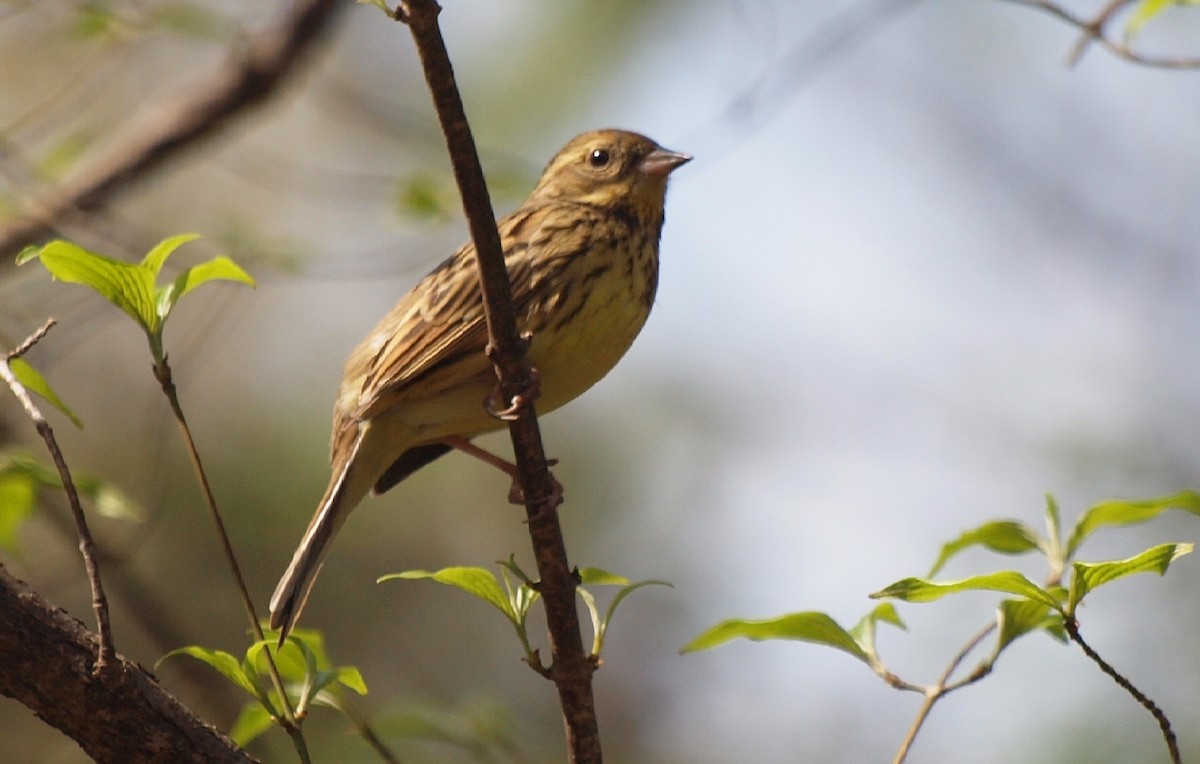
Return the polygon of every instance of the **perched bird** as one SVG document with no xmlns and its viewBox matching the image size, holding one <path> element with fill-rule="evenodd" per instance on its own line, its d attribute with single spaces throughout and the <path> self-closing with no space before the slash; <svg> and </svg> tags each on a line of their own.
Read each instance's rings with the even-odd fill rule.
<svg viewBox="0 0 1200 764">
<path fill-rule="evenodd" d="M 577 397 L 605 376 L 628 349 L 649 315 L 658 281 L 658 252 L 668 175 L 692 157 L 662 148 L 641 134 L 605 129 L 576 136 L 550 162 L 525 203 L 498 223 L 520 331 L 530 339 L 527 356 L 539 379 L 538 412 L 548 412 Z M 353 508 L 370 492 L 382 493 L 452 448 L 469 448 L 468 439 L 504 426 L 483 404 L 497 383 L 492 365 L 485 355 L 487 332 L 473 244 L 468 243 L 414 286 L 350 355 L 334 407 L 331 454 L 332 476 L 326 492 L 270 602 L 271 624 L 284 640 L 298 617 L 333 538 Z"/>
</svg>

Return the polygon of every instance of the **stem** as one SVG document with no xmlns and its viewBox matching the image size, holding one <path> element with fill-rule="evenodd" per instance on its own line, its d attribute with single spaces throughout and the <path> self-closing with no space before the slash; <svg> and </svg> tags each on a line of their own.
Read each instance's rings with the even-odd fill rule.
<svg viewBox="0 0 1200 764">
<path fill-rule="evenodd" d="M 23 385 L 16 379 L 9 365 L 10 361 L 28 352 L 55 325 L 55 319 L 51 318 L 15 349 L 7 354 L 0 366 L 0 377 L 6 382 L 33 422 L 52 457 L 67 496 L 79 539 L 79 546 L 92 594 L 92 605 L 96 616 L 99 644 L 93 674 L 98 677 L 111 665 L 120 665 L 116 660 L 107 601 L 100 575 L 98 557 L 73 479 L 51 428 Z"/>
<path fill-rule="evenodd" d="M 952 692 L 980 680 L 990 672 L 990 664 L 986 662 L 968 676 L 956 683 L 950 683 L 951 676 L 972 651 L 997 628 L 997 624 L 992 622 L 973 636 L 955 655 L 939 678 L 936 684 L 923 688 L 924 700 L 912 724 L 908 730 L 893 760 L 893 764 L 903 764 L 917 735 L 937 702 Z"/>
<path fill-rule="evenodd" d="M 577 580 L 569 564 L 557 513 L 562 491 L 549 473 L 534 408 L 531 404 L 520 406 L 515 419 L 509 423 L 521 490 L 526 499 L 528 526 L 540 578 L 539 590 L 546 612 L 552 656 L 549 673 L 557 688 L 563 713 L 570 759 L 575 764 L 600 764 L 602 757 L 591 680 L 595 667 L 585 654 L 575 599 Z M 446 141 L 475 246 L 489 334 L 488 355 L 495 365 L 504 402 L 531 388 L 531 375 L 524 357 L 525 343 L 517 334 L 510 284 L 503 257 L 502 247 L 484 178 L 437 18 L 440 9 L 435 0 L 403 0 L 396 10 L 396 18 L 408 25 L 413 37 Z"/>
<path fill-rule="evenodd" d="M 166 356 L 162 355 L 154 365 L 154 374 L 168 400 L 184 441 L 187 452 L 216 528 L 223 552 L 240 594 L 241 599 L 256 640 L 264 642 L 265 636 L 257 616 L 256 611 L 200 457 L 181 405 Z M 293 740 L 302 761 L 309 762 L 307 750 L 292 707 L 270 649 L 264 651 L 271 681 L 279 696 L 284 719 L 284 726 Z"/>
<path fill-rule="evenodd" d="M 1180 764 L 1182 760 L 1176 736 L 1166 715 L 1154 702 L 1135 687 L 1131 682 L 1118 672 L 1084 641 L 1078 630 L 1078 622 L 1072 618 L 1063 618 L 1064 628 L 1071 640 L 1077 643 L 1086 655 L 1107 675 L 1111 678 L 1151 714 L 1158 723 L 1167 746 L 1171 762 L 1175 764 Z"/>
</svg>

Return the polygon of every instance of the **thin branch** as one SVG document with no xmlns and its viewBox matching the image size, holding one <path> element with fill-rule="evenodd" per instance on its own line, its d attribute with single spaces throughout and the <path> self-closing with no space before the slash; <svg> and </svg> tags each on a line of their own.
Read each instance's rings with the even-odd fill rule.
<svg viewBox="0 0 1200 764">
<path fill-rule="evenodd" d="M 937 702 L 952 692 L 980 680 L 990 672 L 990 663 L 985 661 L 973 672 L 957 682 L 951 683 L 951 677 L 970 653 L 997 628 L 996 622 L 992 622 L 973 636 L 958 652 L 949 663 L 939 678 L 936 684 L 923 688 L 924 700 L 907 732 L 893 760 L 893 764 L 903 764 L 917 735 Z M 912 685 L 905 683 L 903 689 L 912 689 Z"/>
<path fill-rule="evenodd" d="M 99 637 L 97 654 L 93 672 L 97 677 L 113 665 L 115 656 L 107 600 L 102 584 L 95 545 L 89 530 L 76 487 L 52 429 L 25 388 L 16 378 L 9 365 L 12 360 L 28 352 L 56 323 L 52 318 L 9 353 L 0 365 L 0 375 L 20 402 L 44 441 L 57 469 L 71 508 L 79 541 L 79 545 L 92 594 L 92 604 L 96 617 Z"/>
<path fill-rule="evenodd" d="M 24 215 L 0 228 L 0 262 L 9 258 L 24 246 L 49 236 L 62 221 L 103 210 L 115 196 L 180 155 L 186 149 L 226 127 L 229 121 L 268 99 L 297 67 L 341 10 L 349 4 L 343 0 L 304 0 L 296 3 L 279 25 L 251 37 L 242 47 L 242 54 L 227 64 L 212 80 L 191 90 L 182 100 L 149 108 L 141 122 L 126 130 L 112 150 L 61 186 L 29 204 Z"/>
<path fill-rule="evenodd" d="M 204 722 L 160 686 L 155 678 L 139 665 L 116 654 L 114 666 L 99 677 L 91 672 L 99 638 L 66 612 L 49 603 L 0 565 L 0 654 L 4 670 L 0 672 L 0 693 L 25 705 L 47 723 L 74 739 L 91 758 L 103 764 L 137 764 L 168 761 L 180 764 L 252 764 L 254 760 L 213 727 Z"/>
<path fill-rule="evenodd" d="M 1110 0 L 1097 16 L 1089 20 L 1074 14 L 1062 6 L 1050 0 L 1005 0 L 1011 3 L 1041 10 L 1078 29 L 1084 35 L 1068 55 L 1068 64 L 1075 65 L 1090 42 L 1095 42 L 1114 55 L 1130 62 L 1151 67 L 1169 69 L 1200 69 L 1200 58 L 1150 56 L 1135 51 L 1125 42 L 1109 36 L 1106 31 L 1107 24 L 1123 7 L 1129 5 L 1133 0 Z"/>
<path fill-rule="evenodd" d="M 1135 687 L 1132 683 L 1109 664 L 1083 639 L 1078 630 L 1078 622 L 1071 618 L 1063 618 L 1064 628 L 1070 639 L 1079 645 L 1085 654 L 1107 675 L 1129 694 L 1152 715 L 1157 722 L 1167 745 L 1171 761 L 1175 764 L 1180 764 L 1182 760 L 1177 739 L 1167 715 L 1152 700 Z"/>
<path fill-rule="evenodd" d="M 564 716 L 570 761 L 576 764 L 599 764 L 601 760 L 600 740 L 591 683 L 595 667 L 584 651 L 575 598 L 577 582 L 567 557 L 557 512 L 562 491 L 549 473 L 533 404 L 517 406 L 516 416 L 509 424 L 522 492 L 526 499 L 528 526 L 540 579 L 538 590 L 545 605 L 552 655 L 550 674 L 556 686 Z M 489 356 L 495 365 L 504 402 L 518 399 L 531 385 L 531 374 L 524 357 L 526 341 L 517 335 L 509 278 L 504 263 L 501 243 L 484 178 L 437 19 L 440 9 L 435 0 L 405 0 L 396 8 L 396 18 L 409 25 L 447 144 L 476 249 L 489 334 Z"/>
<path fill-rule="evenodd" d="M 181 433 L 192 466 L 214 523 L 224 556 L 237 586 L 241 600 L 256 640 L 261 642 L 266 639 L 247 586 L 193 437 L 182 408 L 169 364 L 165 356 L 154 365 L 154 374 L 168 400 L 170 406 Z M 282 726 L 291 739 L 302 762 L 308 763 L 310 759 L 305 739 L 271 651 L 267 650 L 264 654 L 269 675 L 273 686 L 279 696 L 282 713 Z"/>
</svg>

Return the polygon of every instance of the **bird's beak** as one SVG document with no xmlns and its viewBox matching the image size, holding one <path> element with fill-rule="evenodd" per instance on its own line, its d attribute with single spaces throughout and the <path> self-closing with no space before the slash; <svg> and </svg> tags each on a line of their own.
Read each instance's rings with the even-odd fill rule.
<svg viewBox="0 0 1200 764">
<path fill-rule="evenodd" d="M 639 163 L 638 168 L 644 174 L 656 177 L 665 177 L 678 167 L 691 160 L 693 156 L 661 148 L 656 148 Z"/>
</svg>

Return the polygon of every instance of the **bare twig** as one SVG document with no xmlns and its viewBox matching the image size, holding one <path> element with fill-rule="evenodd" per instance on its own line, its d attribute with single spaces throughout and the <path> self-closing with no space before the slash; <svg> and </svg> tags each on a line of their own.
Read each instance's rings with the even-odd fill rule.
<svg viewBox="0 0 1200 764">
<path fill-rule="evenodd" d="M 937 702 L 952 692 L 980 680 L 990 672 L 990 663 L 985 661 L 976 670 L 957 682 L 951 682 L 951 677 L 970 653 L 998 627 L 994 621 L 981 630 L 968 641 L 951 660 L 935 684 L 922 688 L 924 700 L 912 724 L 908 730 L 893 760 L 893 764 L 903 764 L 917 735 Z M 901 689 L 915 689 L 912 685 L 905 684 Z"/>
<path fill-rule="evenodd" d="M 601 760 L 600 742 L 591 683 L 594 666 L 584 651 L 575 598 L 577 581 L 569 564 L 556 510 L 562 495 L 548 469 L 533 404 L 522 406 L 509 424 L 522 492 L 530 500 L 527 505 L 528 525 L 540 579 L 538 589 L 545 605 L 552 655 L 550 675 L 558 691 L 565 722 L 570 761 L 579 764 L 598 764 Z M 440 9 L 435 0 L 405 0 L 396 9 L 396 18 L 406 23 L 411 30 L 447 143 L 476 250 L 489 334 L 489 356 L 495 365 L 505 402 L 529 387 L 530 371 L 524 358 L 525 341 L 517 335 L 511 290 L 491 203 L 437 18 Z"/>
<path fill-rule="evenodd" d="M 265 641 L 265 636 L 213 492 L 180 402 L 170 366 L 164 356 L 154 367 L 154 374 L 167 398 L 177 423 L 197 479 L 214 523 L 224 556 L 238 588 L 241 600 L 255 637 L 260 642 Z M 267 650 L 264 654 L 270 679 L 280 698 L 283 728 L 291 738 L 301 760 L 307 764 L 310 759 L 305 740 L 271 651 Z"/>
<path fill-rule="evenodd" d="M 229 62 L 211 81 L 194 89 L 174 104 L 155 105 L 139 123 L 125 131 L 120 141 L 106 154 L 63 185 L 29 204 L 24 215 L 0 228 L 0 261 L 5 260 L 24 246 L 50 235 L 61 221 L 102 210 L 114 196 L 181 154 L 182 150 L 226 127 L 227 122 L 267 99 L 310 50 L 340 10 L 349 5 L 343 0 L 303 0 L 296 2 L 280 24 L 249 39 L 242 47 L 242 54 Z"/>
<path fill-rule="evenodd" d="M 1152 700 L 1135 687 L 1132 683 L 1109 664 L 1083 639 L 1078 630 L 1078 622 L 1072 618 L 1063 618 L 1064 628 L 1070 639 L 1079 645 L 1085 654 L 1107 675 L 1111 678 L 1151 714 L 1158 723 L 1168 749 L 1171 762 L 1178 764 L 1182 761 L 1177 739 L 1167 715 Z"/>
<path fill-rule="evenodd" d="M 1073 47 L 1067 62 L 1072 65 L 1076 64 L 1090 42 L 1099 44 L 1115 56 L 1137 64 L 1164 69 L 1200 69 L 1200 58 L 1188 57 L 1162 57 L 1146 55 L 1132 49 L 1126 42 L 1109 36 L 1106 29 L 1109 22 L 1126 6 L 1130 5 L 1133 0 L 1110 0 L 1094 18 L 1088 19 L 1076 15 L 1052 0 L 1006 0 L 1011 3 L 1041 10 L 1050 14 L 1079 30 L 1083 36 Z"/>
<path fill-rule="evenodd" d="M 114 665 L 115 652 L 109 616 L 107 599 L 102 584 L 96 550 L 73 479 L 51 427 L 25 388 L 16 378 L 8 363 L 29 351 L 56 323 L 53 317 L 7 355 L 0 365 L 0 375 L 20 402 L 44 441 L 57 469 L 71 508 L 79 540 L 79 547 L 91 589 L 93 610 L 96 616 L 99 639 L 94 674 L 98 676 Z"/>
</svg>

